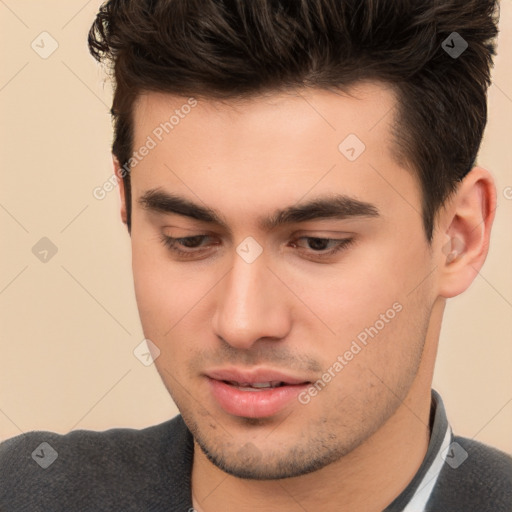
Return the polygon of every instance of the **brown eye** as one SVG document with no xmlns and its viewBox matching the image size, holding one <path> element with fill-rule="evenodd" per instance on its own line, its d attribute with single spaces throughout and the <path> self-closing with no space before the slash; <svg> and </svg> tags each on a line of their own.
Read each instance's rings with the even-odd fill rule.
<svg viewBox="0 0 512 512">
<path fill-rule="evenodd" d="M 313 257 L 330 257 L 349 246 L 354 240 L 353 238 L 341 239 L 335 239 L 315 237 L 300 237 L 293 242 L 294 247 L 298 245 L 295 242 L 302 240 L 306 240 L 306 252 Z M 331 243 L 334 247 L 326 251 Z"/>
<path fill-rule="evenodd" d="M 164 246 L 180 257 L 193 257 L 208 247 L 206 246 L 202 246 L 201 242 L 210 237 L 207 235 L 198 235 L 187 237 L 174 238 L 162 234 L 160 238 Z M 191 250 L 183 250 L 183 248 L 189 249 Z"/>
</svg>

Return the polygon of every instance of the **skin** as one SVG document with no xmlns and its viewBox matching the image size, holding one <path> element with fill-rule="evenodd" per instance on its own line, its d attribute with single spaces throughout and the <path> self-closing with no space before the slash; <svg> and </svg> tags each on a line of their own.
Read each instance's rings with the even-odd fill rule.
<svg viewBox="0 0 512 512">
<path fill-rule="evenodd" d="M 348 95 L 314 89 L 272 94 L 234 103 L 203 100 L 132 170 L 132 256 L 136 297 L 144 333 L 161 351 L 154 363 L 196 441 L 192 475 L 194 506 L 198 511 L 313 510 L 382 510 L 406 487 L 420 466 L 428 446 L 431 383 L 445 300 L 466 290 L 485 261 L 496 204 L 495 186 L 489 171 L 474 167 L 439 213 L 431 246 L 427 242 L 422 224 L 420 185 L 413 171 L 394 157 L 391 124 L 397 99 L 390 88 L 378 83 L 359 83 Z M 315 382 L 348 349 L 361 331 L 371 326 L 397 302 L 403 308 L 307 405 L 295 401 L 272 417 L 256 420 L 227 414 L 212 397 L 204 373 L 215 367 L 272 368 Z M 282 208 L 335 192 L 375 205 L 380 216 L 310 220 L 267 230 L 257 220 Z M 226 226 L 207 223 L 184 216 L 150 211 L 138 200 L 148 191 L 157 187 L 218 211 Z M 188 99 L 152 92 L 141 96 L 135 106 L 135 148 L 141 147 L 154 129 Z M 161 242 L 161 234 L 177 238 L 205 235 L 192 259 L 181 259 Z M 349 133 L 357 134 L 367 148 L 353 163 L 337 149 Z M 235 252 L 238 245 L 250 235 L 264 250 L 254 262 L 248 263 Z M 355 239 L 353 243 L 332 256 L 318 257 L 336 245 L 318 247 L 308 238 Z M 119 179 L 122 221 L 127 222 L 123 184 Z M 115 160 L 117 176 L 122 174 Z"/>
</svg>

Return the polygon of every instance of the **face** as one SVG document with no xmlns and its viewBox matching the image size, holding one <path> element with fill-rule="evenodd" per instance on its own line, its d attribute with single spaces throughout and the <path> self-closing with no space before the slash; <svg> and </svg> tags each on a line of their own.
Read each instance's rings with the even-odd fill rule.
<svg viewBox="0 0 512 512">
<path fill-rule="evenodd" d="M 135 107 L 135 148 L 141 157 L 132 168 L 132 240 L 135 292 L 144 333 L 160 352 L 154 364 L 200 447 L 212 462 L 228 473 L 245 478 L 281 478 L 308 473 L 335 461 L 364 442 L 390 418 L 411 388 L 419 367 L 434 298 L 431 273 L 432 256 L 422 228 L 420 186 L 413 172 L 397 163 L 392 152 L 391 126 L 396 99 L 391 90 L 379 84 L 360 84 L 347 94 L 315 90 L 277 94 L 234 103 L 223 103 L 151 93 L 141 97 Z"/>
</svg>

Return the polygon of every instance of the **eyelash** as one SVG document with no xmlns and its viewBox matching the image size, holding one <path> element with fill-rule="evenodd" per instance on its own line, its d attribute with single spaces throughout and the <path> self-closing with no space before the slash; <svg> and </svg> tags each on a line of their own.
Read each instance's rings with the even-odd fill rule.
<svg viewBox="0 0 512 512">
<path fill-rule="evenodd" d="M 208 238 L 209 235 L 198 235 L 187 237 L 174 238 L 162 234 L 160 238 L 163 245 L 179 257 L 184 259 L 188 259 L 196 257 L 198 253 L 204 252 L 194 248 L 190 251 L 184 251 L 177 247 L 177 243 L 192 239 L 201 238 Z M 337 242 L 337 246 L 325 253 L 312 252 L 313 256 L 320 259 L 334 256 L 337 253 L 345 249 L 354 242 L 354 238 L 340 239 L 336 239 L 316 237 L 307 237 L 303 236 L 292 241 L 294 243 L 299 240 L 305 239 L 308 240 L 318 240 L 332 242 Z"/>
</svg>

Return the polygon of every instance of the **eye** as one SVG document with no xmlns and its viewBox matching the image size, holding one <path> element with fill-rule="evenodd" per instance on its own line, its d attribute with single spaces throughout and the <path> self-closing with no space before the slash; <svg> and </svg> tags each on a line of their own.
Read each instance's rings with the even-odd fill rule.
<svg viewBox="0 0 512 512">
<path fill-rule="evenodd" d="M 346 248 L 354 242 L 354 238 L 335 239 L 316 237 L 299 237 L 291 242 L 290 246 L 294 248 L 299 248 L 299 253 L 304 254 L 310 259 L 316 259 L 329 258 Z M 203 234 L 187 237 L 175 238 L 162 234 L 160 238 L 163 244 L 167 248 L 180 258 L 195 258 L 208 250 L 213 245 L 219 245 L 218 243 L 208 244 L 203 244 L 204 241 L 213 237 Z M 306 248 L 296 243 L 304 240 L 307 241 Z"/>
<path fill-rule="evenodd" d="M 161 234 L 161 240 L 164 245 L 173 252 L 179 256 L 184 258 L 191 257 L 195 256 L 198 252 L 202 252 L 197 250 L 201 243 L 204 239 L 211 238 L 207 235 L 197 235 L 189 237 L 175 238 Z M 189 251 L 180 248 L 180 243 L 182 248 L 183 247 L 190 249 Z"/>
<path fill-rule="evenodd" d="M 335 239 L 315 237 L 300 237 L 292 242 L 292 246 L 297 247 L 296 241 L 307 240 L 307 247 L 312 250 L 306 252 L 315 258 L 330 257 L 346 248 L 354 242 L 354 238 Z M 326 251 L 330 244 L 335 246 Z"/>
</svg>

